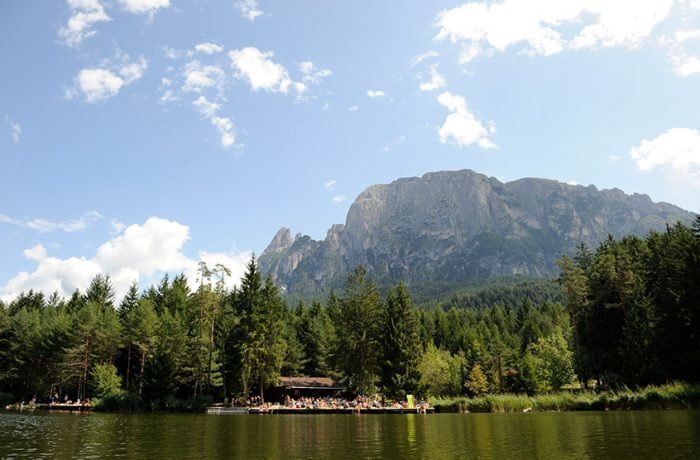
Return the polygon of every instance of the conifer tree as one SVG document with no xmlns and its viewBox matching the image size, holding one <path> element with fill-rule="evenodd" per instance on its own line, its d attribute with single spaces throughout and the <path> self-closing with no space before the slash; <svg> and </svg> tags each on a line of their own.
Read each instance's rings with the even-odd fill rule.
<svg viewBox="0 0 700 460">
<path fill-rule="evenodd" d="M 360 394 L 368 394 L 375 389 L 379 379 L 381 318 L 381 301 L 377 288 L 367 277 L 366 269 L 359 265 L 348 278 L 343 294 L 339 301 L 339 322 L 337 323 L 336 360 L 341 375 L 348 388 Z"/>
<path fill-rule="evenodd" d="M 421 352 L 421 347 L 418 326 L 415 311 L 406 287 L 402 282 L 396 288 L 389 291 L 387 295 L 381 322 L 384 330 L 382 336 L 382 348 L 383 354 L 381 366 L 381 380 L 385 393 L 391 397 L 400 398 L 417 391 L 420 377 L 417 367 Z"/>
</svg>

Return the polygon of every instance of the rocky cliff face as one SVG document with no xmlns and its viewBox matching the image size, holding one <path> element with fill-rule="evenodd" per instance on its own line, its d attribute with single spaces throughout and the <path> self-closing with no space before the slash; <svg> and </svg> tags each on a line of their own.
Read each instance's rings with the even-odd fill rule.
<svg viewBox="0 0 700 460">
<path fill-rule="evenodd" d="M 420 178 L 403 178 L 390 184 L 372 185 L 360 194 L 350 208 L 344 225 L 333 225 L 322 242 L 298 234 L 293 240 L 289 229 L 282 228 L 259 258 L 260 267 L 289 292 L 311 293 L 315 290 L 342 285 L 348 272 L 361 263 L 379 283 L 438 281 L 460 283 L 496 276 L 522 275 L 541 277 L 557 276 L 556 260 L 582 242 L 594 247 L 609 234 L 618 237 L 629 234 L 644 235 L 650 230 L 663 230 L 666 223 L 678 221 L 690 222 L 695 215 L 667 203 L 655 203 L 646 195 L 627 195 L 618 189 L 598 191 L 595 187 L 574 186 L 550 180 L 528 178 L 507 183 L 468 170 L 429 173 Z"/>
</svg>

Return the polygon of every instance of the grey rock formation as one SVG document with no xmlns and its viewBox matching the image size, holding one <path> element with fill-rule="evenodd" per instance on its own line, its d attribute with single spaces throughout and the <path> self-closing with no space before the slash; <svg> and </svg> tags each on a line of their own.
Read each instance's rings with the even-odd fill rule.
<svg viewBox="0 0 700 460">
<path fill-rule="evenodd" d="M 551 180 L 527 178 L 505 183 L 469 170 L 429 173 L 419 178 L 403 178 L 388 184 L 370 186 L 360 194 L 350 208 L 344 225 L 333 225 L 323 241 L 316 241 L 307 236 L 297 236 L 293 241 L 289 229 L 282 228 L 259 258 L 260 268 L 290 293 L 308 294 L 318 290 L 342 285 L 347 274 L 361 263 L 379 284 L 405 281 L 409 283 L 434 281 L 461 283 L 497 276 L 523 275 L 537 277 L 558 276 L 556 261 L 564 254 L 572 253 L 581 241 L 592 248 L 608 236 L 643 235 L 650 230 L 664 230 L 666 223 L 691 222 L 695 215 L 668 203 L 655 203 L 646 195 L 627 195 L 618 189 L 598 191 L 594 186 L 574 186 Z"/>
</svg>

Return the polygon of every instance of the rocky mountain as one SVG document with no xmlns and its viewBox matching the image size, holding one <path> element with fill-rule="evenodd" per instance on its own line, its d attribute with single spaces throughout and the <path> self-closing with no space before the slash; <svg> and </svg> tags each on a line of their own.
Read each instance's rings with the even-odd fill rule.
<svg viewBox="0 0 700 460">
<path fill-rule="evenodd" d="M 664 230 L 666 223 L 692 222 L 694 214 L 667 203 L 654 203 L 648 196 L 637 194 L 627 195 L 619 189 L 599 190 L 594 186 L 575 186 L 551 180 L 526 178 L 506 183 L 469 170 L 428 173 L 421 177 L 403 178 L 389 184 L 373 185 L 361 193 L 350 208 L 344 225 L 333 225 L 322 242 L 300 234 L 293 238 L 288 228 L 281 228 L 259 258 L 259 267 L 290 293 L 310 294 L 321 289 L 343 285 L 348 273 L 361 263 L 379 284 L 403 281 L 410 283 L 430 282 L 463 283 L 499 276 L 523 275 L 534 277 L 551 277 L 559 275 L 556 262 L 563 254 L 572 253 L 581 241 L 593 248 L 607 236 L 644 235 L 650 230 Z"/>
</svg>

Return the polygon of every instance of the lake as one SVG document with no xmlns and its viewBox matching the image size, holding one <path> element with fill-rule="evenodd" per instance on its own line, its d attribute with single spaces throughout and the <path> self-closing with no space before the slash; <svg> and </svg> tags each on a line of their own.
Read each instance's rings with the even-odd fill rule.
<svg viewBox="0 0 700 460">
<path fill-rule="evenodd" d="M 98 458 L 113 457 L 160 459 L 185 458 L 407 458 L 628 458 L 700 458 L 700 411 L 639 411 L 635 412 L 581 412 L 506 414 L 361 415 L 231 415 L 221 416 L 193 414 L 114 414 L 28 413 L 0 412 L 0 457 Z"/>
</svg>

